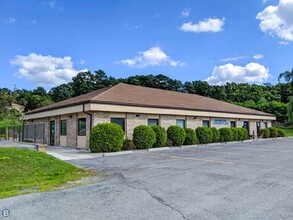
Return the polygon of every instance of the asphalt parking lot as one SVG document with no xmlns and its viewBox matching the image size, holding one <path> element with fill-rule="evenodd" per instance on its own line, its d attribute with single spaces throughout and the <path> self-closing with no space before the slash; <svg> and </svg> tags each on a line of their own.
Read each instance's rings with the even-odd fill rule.
<svg viewBox="0 0 293 220">
<path fill-rule="evenodd" d="M 10 210 L 11 216 L 4 219 L 141 219 L 293 219 L 293 139 L 287 139 L 272 140 L 204 146 L 183 149 L 175 148 L 167 150 L 152 152 L 141 151 L 126 155 L 79 160 L 68 161 L 84 168 L 99 169 L 112 175 L 105 177 L 99 178 L 96 183 L 59 191 L 55 191 L 25 195 L 0 200 L 0 210 L 6 208 Z"/>
</svg>

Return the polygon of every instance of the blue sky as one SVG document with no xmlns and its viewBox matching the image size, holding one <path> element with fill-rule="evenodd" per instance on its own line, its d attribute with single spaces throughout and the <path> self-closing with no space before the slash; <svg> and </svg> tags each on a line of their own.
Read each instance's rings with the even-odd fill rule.
<svg viewBox="0 0 293 220">
<path fill-rule="evenodd" d="M 149 0 L 107 1 L 89 0 L 85 1 L 59 0 L 0 0 L 0 87 L 12 87 L 31 89 L 39 85 L 43 86 L 48 89 L 59 84 L 66 82 L 79 71 L 86 69 L 93 70 L 103 69 L 108 75 L 116 77 L 126 77 L 137 74 L 163 74 L 183 81 L 206 80 L 212 84 L 220 84 L 229 81 L 257 83 L 269 82 L 276 83 L 278 74 L 293 67 L 292 57 L 293 25 L 293 0 L 220 0 L 173 1 L 169 0 L 153 1 Z"/>
</svg>

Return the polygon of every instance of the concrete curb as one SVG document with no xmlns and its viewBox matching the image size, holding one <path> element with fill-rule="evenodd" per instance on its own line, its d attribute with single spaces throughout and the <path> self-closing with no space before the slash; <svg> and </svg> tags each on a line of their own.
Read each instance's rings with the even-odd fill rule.
<svg viewBox="0 0 293 220">
<path fill-rule="evenodd" d="M 252 142 L 254 140 L 244 140 L 241 142 Z"/>
<path fill-rule="evenodd" d="M 229 142 L 224 142 L 227 144 L 231 144 L 242 143 L 239 141 L 233 141 Z"/>
<path fill-rule="evenodd" d="M 128 151 L 124 151 L 118 152 L 107 153 L 103 153 L 103 157 L 114 156 L 122 155 L 134 153 L 133 152 L 132 150 Z"/>
<path fill-rule="evenodd" d="M 216 143 L 212 143 L 206 144 L 206 146 L 210 146 L 219 145 L 226 144 L 222 142 L 218 142 Z"/>
<path fill-rule="evenodd" d="M 180 148 L 184 149 L 185 147 L 185 149 L 198 147 L 201 145 L 183 145 L 178 148 Z"/>
<path fill-rule="evenodd" d="M 149 152 L 158 151 L 170 149 L 170 147 L 161 147 L 159 148 L 152 148 L 146 150 Z"/>
</svg>

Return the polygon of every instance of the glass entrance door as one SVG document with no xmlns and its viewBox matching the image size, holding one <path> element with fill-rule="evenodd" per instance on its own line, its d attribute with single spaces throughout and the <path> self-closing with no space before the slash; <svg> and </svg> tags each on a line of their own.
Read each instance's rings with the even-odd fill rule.
<svg viewBox="0 0 293 220">
<path fill-rule="evenodd" d="M 55 145 L 55 121 L 50 121 L 50 145 L 53 146 Z"/>
</svg>

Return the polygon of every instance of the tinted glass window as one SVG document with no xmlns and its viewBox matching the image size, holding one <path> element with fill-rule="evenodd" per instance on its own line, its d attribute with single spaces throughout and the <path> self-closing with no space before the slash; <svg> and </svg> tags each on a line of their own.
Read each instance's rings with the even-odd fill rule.
<svg viewBox="0 0 293 220">
<path fill-rule="evenodd" d="M 210 122 L 207 120 L 203 120 L 203 126 L 206 127 L 210 127 Z"/>
<path fill-rule="evenodd" d="M 177 119 L 176 121 L 176 125 L 182 128 L 185 128 L 185 120 L 183 119 Z"/>
<path fill-rule="evenodd" d="M 160 125 L 159 124 L 159 120 L 157 119 L 148 119 L 148 126 Z"/>
<path fill-rule="evenodd" d="M 62 136 L 66 136 L 67 134 L 67 121 L 65 120 L 61 120 L 60 125 L 60 135 Z"/>
<path fill-rule="evenodd" d="M 268 123 L 266 122 L 264 122 L 264 128 L 268 128 Z"/>
<path fill-rule="evenodd" d="M 86 118 L 79 118 L 78 121 L 78 136 L 85 136 L 86 134 Z"/>
<path fill-rule="evenodd" d="M 125 130 L 125 118 L 111 118 L 111 123 L 114 123 L 120 125 L 122 128 L 124 132 Z"/>
<path fill-rule="evenodd" d="M 235 128 L 236 126 L 236 122 L 234 121 L 230 121 L 230 126 L 231 128 Z"/>
</svg>

